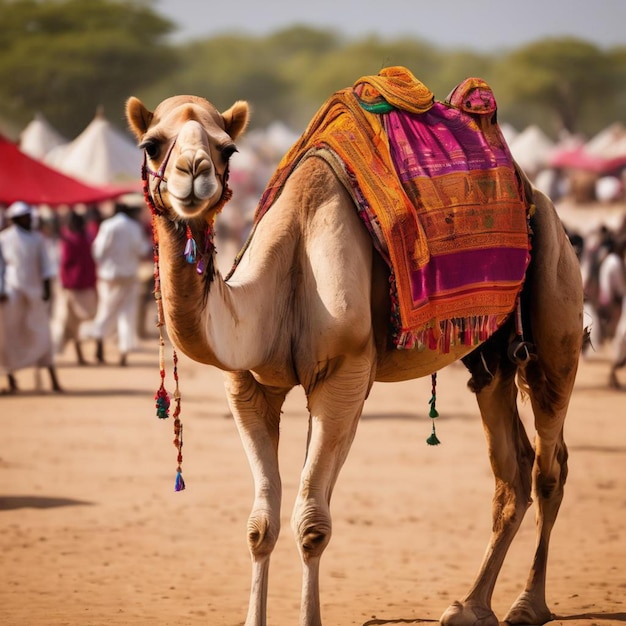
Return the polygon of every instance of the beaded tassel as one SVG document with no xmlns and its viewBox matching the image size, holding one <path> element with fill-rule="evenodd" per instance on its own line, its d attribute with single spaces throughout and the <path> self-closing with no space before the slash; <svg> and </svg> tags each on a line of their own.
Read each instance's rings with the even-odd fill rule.
<svg viewBox="0 0 626 626">
<path fill-rule="evenodd" d="M 145 154 L 141 172 L 142 176 L 144 196 L 146 202 L 151 211 L 152 218 L 154 264 L 154 280 L 155 284 L 154 295 L 157 305 L 157 325 L 159 329 L 159 364 L 161 383 L 155 395 L 157 416 L 163 419 L 169 417 L 169 412 L 171 401 L 164 384 L 165 374 L 165 362 L 163 328 L 165 324 L 159 272 L 159 250 L 156 223 L 156 216 L 163 215 L 163 211 L 156 206 L 150 192 L 148 177 L 149 172 L 158 180 L 164 181 L 163 176 L 166 164 L 174 144 L 172 144 L 158 172 L 153 172 L 147 168 L 147 158 Z M 175 485 L 175 491 L 181 491 L 185 489 L 185 483 L 182 474 L 182 468 L 183 426 L 180 418 L 181 406 L 181 398 L 177 365 L 178 359 L 175 349 L 173 355 L 173 374 L 175 382 L 175 390 L 173 396 L 175 406 L 173 415 L 174 419 L 174 444 L 177 449 L 177 463 Z M 196 270 L 200 275 L 205 271 L 208 258 L 211 252 L 213 240 L 212 222 L 208 224 L 205 240 L 204 251 L 196 265 Z M 196 263 L 198 255 L 197 247 L 191 228 L 187 224 L 186 233 L 187 240 L 184 251 L 185 260 L 191 264 Z M 215 208 L 218 213 L 233 195 L 227 184 L 228 170 L 224 174 L 224 187 L 220 201 Z"/>
<path fill-rule="evenodd" d="M 442 442 L 436 436 L 435 422 L 435 418 L 439 417 L 439 414 L 436 408 L 436 386 L 437 376 L 436 372 L 431 375 L 432 389 L 431 397 L 429 401 L 430 407 L 429 416 L 432 420 L 432 431 L 430 436 L 426 440 L 427 444 L 433 446 L 438 445 Z"/>
<path fill-rule="evenodd" d="M 204 243 L 204 249 L 198 261 L 196 266 L 196 270 L 199 275 L 203 274 L 207 266 L 207 260 L 209 259 L 211 252 L 213 248 L 213 231 L 212 224 L 207 224 Z"/>
<path fill-rule="evenodd" d="M 197 255 L 197 245 L 194 239 L 189 224 L 186 228 L 186 233 L 187 239 L 184 251 L 184 255 L 186 259 L 187 263 L 191 264 L 195 262 Z"/>
<path fill-rule="evenodd" d="M 159 367 L 161 382 L 160 386 L 155 395 L 156 407 L 156 414 L 159 419 L 165 419 L 169 417 L 170 397 L 164 386 L 165 375 L 165 354 L 164 350 L 165 344 L 162 329 L 164 323 L 163 318 L 162 297 L 160 287 L 160 280 L 158 266 L 159 260 L 158 247 L 158 243 L 156 239 L 156 230 L 153 230 L 155 239 L 153 252 L 154 256 L 154 279 L 155 283 L 154 294 L 158 312 L 159 342 Z"/>
<path fill-rule="evenodd" d="M 163 214 L 155 205 L 150 193 L 148 179 L 148 170 L 145 156 L 142 168 L 142 174 L 144 197 L 152 215 L 154 274 L 154 295 L 157 306 L 157 324 L 159 331 L 159 365 L 161 384 L 155 395 L 157 413 L 157 417 L 164 419 L 169 417 L 170 398 L 165 388 L 165 345 L 163 331 L 165 324 L 161 289 L 160 285 L 158 232 L 155 224 L 156 216 Z M 181 491 L 185 489 L 185 484 L 182 474 L 182 467 L 183 426 L 180 419 L 181 405 L 181 398 L 177 366 L 178 358 L 175 349 L 173 355 L 173 372 L 175 383 L 175 390 L 173 396 L 175 402 L 174 417 L 174 444 L 178 452 L 175 485 L 175 491 Z M 190 263 L 195 262 L 197 249 L 189 226 L 187 226 L 187 244 L 185 248 L 185 258 Z M 152 173 L 158 178 L 163 178 L 163 172 L 167 157 L 158 173 Z"/>
<path fill-rule="evenodd" d="M 155 394 L 155 398 L 156 414 L 159 419 L 167 419 L 169 415 L 170 400 L 169 395 L 166 390 L 162 381 L 161 385 Z M 164 371 L 162 375 L 164 379 Z"/>
<path fill-rule="evenodd" d="M 178 451 L 177 460 L 177 465 L 175 487 L 176 492 L 181 491 L 185 489 L 185 483 L 182 474 L 182 462 L 183 458 L 182 454 L 183 440 L 183 426 L 180 419 L 181 403 L 181 395 L 179 389 L 179 382 L 177 366 L 178 358 L 175 349 L 173 355 L 173 374 L 175 382 L 175 389 L 174 393 L 175 407 L 173 415 L 174 419 L 174 431 L 175 437 L 173 442 Z"/>
<path fill-rule="evenodd" d="M 160 419 L 165 419 L 169 417 L 170 398 L 168 393 L 165 388 L 164 382 L 165 378 L 164 349 L 164 342 L 161 332 L 160 334 L 159 357 L 159 366 L 161 383 L 155 395 L 156 416 Z"/>
</svg>

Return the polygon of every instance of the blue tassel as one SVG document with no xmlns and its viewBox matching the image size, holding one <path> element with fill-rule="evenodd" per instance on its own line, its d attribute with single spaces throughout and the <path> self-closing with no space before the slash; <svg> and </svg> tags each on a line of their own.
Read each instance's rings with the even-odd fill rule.
<svg viewBox="0 0 626 626">
<path fill-rule="evenodd" d="M 178 470 L 176 475 L 175 486 L 175 491 L 177 492 L 181 491 L 185 489 L 185 484 L 184 480 L 182 476 L 182 471 Z"/>
<path fill-rule="evenodd" d="M 184 253 L 187 263 L 193 264 L 196 260 L 197 252 L 197 246 L 195 240 L 192 238 L 188 238 L 186 244 Z"/>
</svg>

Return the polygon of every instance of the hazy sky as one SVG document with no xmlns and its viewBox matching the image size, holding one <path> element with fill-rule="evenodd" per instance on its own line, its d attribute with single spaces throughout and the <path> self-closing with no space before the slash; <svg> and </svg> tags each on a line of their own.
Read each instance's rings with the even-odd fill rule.
<svg viewBox="0 0 626 626">
<path fill-rule="evenodd" d="M 373 34 L 383 38 L 407 35 L 420 38 L 443 48 L 457 47 L 470 48 L 483 52 L 514 47 L 549 36 L 573 35 L 603 46 L 626 45 L 626 0 L 376 0 L 156 0 L 156 10 L 178 24 L 180 28 L 176 41 L 205 37 L 236 30 L 255 35 L 264 35 L 297 23 L 318 27 L 328 27 L 350 38 Z"/>
</svg>

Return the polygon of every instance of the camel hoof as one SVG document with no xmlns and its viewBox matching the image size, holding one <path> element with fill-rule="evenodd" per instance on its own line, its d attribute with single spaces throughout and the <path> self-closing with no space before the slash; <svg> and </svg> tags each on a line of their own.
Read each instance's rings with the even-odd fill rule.
<svg viewBox="0 0 626 626">
<path fill-rule="evenodd" d="M 455 600 L 439 619 L 442 626 L 499 626 L 499 622 L 493 612 L 490 608 L 481 606 L 467 602 L 464 604 Z"/>
<path fill-rule="evenodd" d="M 555 619 L 555 618 L 544 602 L 540 603 L 536 602 L 534 604 L 532 598 L 527 592 L 523 592 L 518 598 L 513 605 L 506 616 L 504 621 L 512 626 L 515 625 L 525 625 L 540 626 Z"/>
</svg>

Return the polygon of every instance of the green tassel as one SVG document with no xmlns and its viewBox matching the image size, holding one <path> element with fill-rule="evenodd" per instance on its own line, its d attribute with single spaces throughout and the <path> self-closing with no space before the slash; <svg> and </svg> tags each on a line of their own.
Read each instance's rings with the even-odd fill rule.
<svg viewBox="0 0 626 626">
<path fill-rule="evenodd" d="M 156 414 L 159 419 L 165 419 L 169 417 L 170 400 L 169 396 L 162 383 L 162 385 L 156 393 L 155 396 L 155 400 Z"/>
<path fill-rule="evenodd" d="M 429 417 L 432 418 L 432 431 L 430 436 L 426 440 L 427 444 L 433 446 L 438 445 L 442 442 L 436 437 L 435 424 L 434 419 L 439 417 L 439 414 L 436 408 L 436 387 L 437 377 L 436 373 L 431 374 L 432 390 L 432 394 L 428 404 L 430 404 Z"/>
<path fill-rule="evenodd" d="M 440 444 L 441 443 L 439 439 L 437 438 L 435 430 L 435 426 L 434 422 L 433 422 L 431 435 L 428 437 L 426 441 L 428 445 L 435 446 Z"/>
</svg>

